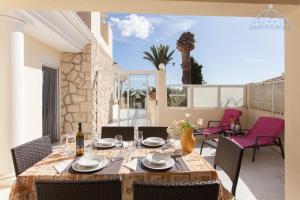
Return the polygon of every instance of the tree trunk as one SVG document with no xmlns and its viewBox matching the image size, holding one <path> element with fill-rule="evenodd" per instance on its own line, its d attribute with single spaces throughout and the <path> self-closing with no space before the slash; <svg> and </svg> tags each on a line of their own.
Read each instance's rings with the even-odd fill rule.
<svg viewBox="0 0 300 200">
<path fill-rule="evenodd" d="M 185 84 L 191 84 L 191 70 L 190 55 L 190 51 L 183 51 L 185 52 L 181 52 L 182 60 L 182 68 L 183 72 L 182 77 L 182 83 Z"/>
</svg>

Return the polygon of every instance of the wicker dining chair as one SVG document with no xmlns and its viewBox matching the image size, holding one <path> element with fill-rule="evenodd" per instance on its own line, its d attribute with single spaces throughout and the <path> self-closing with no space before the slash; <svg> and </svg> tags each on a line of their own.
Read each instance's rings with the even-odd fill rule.
<svg viewBox="0 0 300 200">
<path fill-rule="evenodd" d="M 211 182 L 199 182 L 195 183 L 173 184 L 168 184 L 146 183 L 138 182 L 133 184 L 133 200 L 165 200 L 169 199 L 174 200 L 217 200 L 220 186 L 218 182 L 213 181 Z"/>
<path fill-rule="evenodd" d="M 223 136 L 220 136 L 218 142 L 216 153 L 214 160 L 214 166 L 215 170 L 217 165 L 219 167 L 228 175 L 232 182 L 232 188 L 231 192 L 234 196 L 235 194 L 237 185 L 241 166 L 243 154 L 243 148 L 229 139 Z"/>
<path fill-rule="evenodd" d="M 101 138 L 113 138 L 117 135 L 122 135 L 123 140 L 126 141 L 133 141 L 134 139 L 134 127 L 121 127 L 107 126 L 103 126 L 102 129 Z"/>
<path fill-rule="evenodd" d="M 144 126 L 142 127 L 138 127 L 138 131 L 142 131 L 143 133 L 143 138 L 145 139 L 149 137 L 159 137 L 165 139 L 163 140 L 167 140 L 168 135 L 167 131 L 167 127 L 160 127 L 148 126 Z"/>
<path fill-rule="evenodd" d="M 121 182 L 118 178 L 118 180 L 96 180 L 90 181 L 84 180 L 86 181 L 73 181 L 75 180 L 67 181 L 57 180 L 37 181 L 35 185 L 36 185 L 37 197 L 38 200 L 109 200 L 121 200 L 122 197 L 121 192 Z"/>
<path fill-rule="evenodd" d="M 52 153 L 52 148 L 51 143 L 50 136 L 45 136 L 40 138 L 39 138 L 11 149 L 11 152 L 16 176 L 17 176 L 47 156 Z"/>
</svg>

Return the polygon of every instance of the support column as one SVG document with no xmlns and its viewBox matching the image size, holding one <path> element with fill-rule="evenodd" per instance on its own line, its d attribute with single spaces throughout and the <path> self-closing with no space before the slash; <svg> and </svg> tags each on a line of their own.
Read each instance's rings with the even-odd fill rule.
<svg viewBox="0 0 300 200">
<path fill-rule="evenodd" d="M 300 102 L 300 81 L 299 77 L 300 71 L 300 60 L 299 56 L 300 48 L 300 7 L 295 13 L 290 15 L 289 19 L 292 26 L 291 30 L 287 30 L 285 33 L 285 71 L 286 71 L 285 88 L 285 146 L 286 155 L 285 162 L 285 199 L 295 199 L 299 198 L 300 172 L 299 174 L 300 163 L 299 148 L 300 144 L 299 135 L 299 124 Z"/>
<path fill-rule="evenodd" d="M 23 94 L 24 76 L 23 72 L 24 64 L 24 37 L 23 30 L 24 22 L 10 13 L 0 13 L 0 65 L 0 89 L 1 93 L 0 104 L 0 128 L 1 126 L 0 153 L 2 160 L 0 163 L 0 176 L 6 174 L 11 173 L 13 170 L 12 160 L 10 152 L 11 148 L 22 143 L 23 119 L 23 100 L 24 92 Z"/>
<path fill-rule="evenodd" d="M 161 126 L 163 125 L 161 122 L 162 117 L 163 113 L 167 106 L 167 97 L 166 78 L 166 72 L 163 70 L 157 70 L 156 73 L 156 95 L 157 105 L 156 110 L 157 108 L 156 115 L 156 119 L 157 125 Z"/>
</svg>

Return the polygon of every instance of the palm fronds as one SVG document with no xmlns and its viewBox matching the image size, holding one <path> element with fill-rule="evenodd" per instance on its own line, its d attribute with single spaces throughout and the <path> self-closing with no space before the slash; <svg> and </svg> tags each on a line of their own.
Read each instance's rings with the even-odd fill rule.
<svg viewBox="0 0 300 200">
<path fill-rule="evenodd" d="M 147 51 L 144 52 L 144 55 L 143 59 L 147 60 L 153 64 L 156 68 L 158 71 L 159 69 L 159 64 L 163 63 L 163 64 L 167 65 L 173 58 L 172 56 L 175 51 L 176 50 L 169 52 L 170 47 L 167 45 L 160 44 L 159 46 L 154 46 L 154 45 L 150 47 L 150 51 L 149 52 Z"/>
</svg>

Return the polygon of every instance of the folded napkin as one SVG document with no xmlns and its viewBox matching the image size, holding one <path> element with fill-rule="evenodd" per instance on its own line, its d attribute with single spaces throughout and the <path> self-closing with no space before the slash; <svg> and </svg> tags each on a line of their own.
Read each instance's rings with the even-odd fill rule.
<svg viewBox="0 0 300 200">
<path fill-rule="evenodd" d="M 60 173 L 66 169 L 72 162 L 74 160 L 66 160 L 62 161 L 58 163 L 53 166 L 55 170 L 59 173 Z"/>
<path fill-rule="evenodd" d="M 136 171 L 137 169 L 138 159 L 137 158 L 133 159 L 130 161 L 122 165 L 129 169 L 133 171 Z"/>
</svg>

